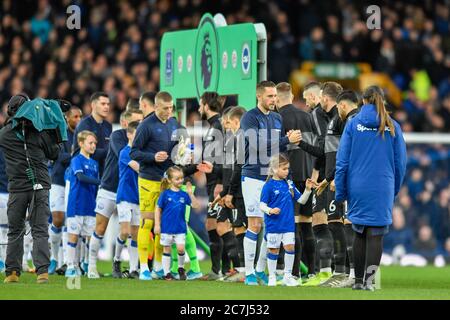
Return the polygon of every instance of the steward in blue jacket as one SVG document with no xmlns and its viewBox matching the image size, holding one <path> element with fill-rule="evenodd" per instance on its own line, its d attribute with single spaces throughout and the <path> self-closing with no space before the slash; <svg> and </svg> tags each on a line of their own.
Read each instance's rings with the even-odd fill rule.
<svg viewBox="0 0 450 320">
<path fill-rule="evenodd" d="M 406 166 L 406 148 L 401 129 L 398 123 L 392 120 L 395 128 L 395 136 L 390 135 L 390 129 L 386 125 L 384 137 L 378 131 L 380 122 L 375 105 L 367 104 L 362 106 L 361 111 L 346 125 L 337 154 L 335 179 L 336 191 L 335 197 L 337 201 L 348 200 L 348 218 L 352 223 L 370 226 L 384 226 L 392 224 L 392 210 L 395 197 L 399 191 L 405 174 Z"/>
<path fill-rule="evenodd" d="M 360 112 L 346 124 L 337 153 L 335 181 L 336 190 L 335 195 L 336 202 L 348 201 L 348 219 L 352 222 L 355 235 L 353 242 L 353 251 L 355 271 L 355 283 L 352 288 L 356 290 L 374 291 L 373 280 L 381 260 L 383 239 L 392 221 L 392 211 L 394 200 L 400 189 L 406 170 L 406 146 L 399 124 L 392 119 L 386 111 L 383 92 L 378 86 L 370 86 L 363 93 L 363 105 Z"/>
</svg>

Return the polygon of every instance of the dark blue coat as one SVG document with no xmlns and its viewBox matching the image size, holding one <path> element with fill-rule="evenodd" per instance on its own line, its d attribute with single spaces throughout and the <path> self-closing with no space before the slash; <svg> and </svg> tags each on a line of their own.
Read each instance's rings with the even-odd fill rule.
<svg viewBox="0 0 450 320">
<path fill-rule="evenodd" d="M 284 132 L 283 122 L 281 117 L 278 113 L 272 112 L 265 114 L 257 107 L 245 113 L 241 120 L 240 127 L 244 132 L 245 136 L 245 163 L 242 168 L 241 176 L 262 180 L 266 180 L 268 171 L 270 157 L 279 153 L 286 151 L 286 147 L 289 143 L 289 139 Z"/>
<path fill-rule="evenodd" d="M 166 123 L 161 122 L 155 113 L 154 113 L 142 121 L 137 128 L 135 138 L 129 156 L 140 164 L 139 176 L 145 179 L 155 181 L 159 181 L 163 178 L 164 172 L 173 164 L 171 157 L 172 150 L 178 142 L 177 135 L 177 129 L 179 128 L 179 124 L 175 118 L 168 119 Z M 155 162 L 155 154 L 161 151 L 164 151 L 168 153 L 169 157 L 165 162 Z"/>
<path fill-rule="evenodd" d="M 115 131 L 111 134 L 110 139 L 107 156 L 105 162 L 104 171 L 101 179 L 101 183 L 100 187 L 106 190 L 111 192 L 116 193 L 117 191 L 119 180 L 119 155 L 121 150 L 128 144 L 128 140 L 127 136 L 126 129 L 120 129 Z"/>
<path fill-rule="evenodd" d="M 62 143 L 62 147 L 59 154 L 57 160 L 53 164 L 51 168 L 51 172 L 50 172 L 52 183 L 61 186 L 65 186 L 65 181 L 64 179 L 65 171 L 70 164 L 71 158 L 71 153 L 73 138 L 73 134 L 68 128 L 67 132 L 68 140 Z"/>
<path fill-rule="evenodd" d="M 109 139 L 112 132 L 112 126 L 108 121 L 103 121 L 98 124 L 91 114 L 80 121 L 75 130 L 73 140 L 73 156 L 75 156 L 79 153 L 80 149 L 77 140 L 77 136 L 80 131 L 87 130 L 93 132 L 97 137 L 97 144 L 95 153 L 90 157 L 98 162 L 99 166 L 100 177 L 104 176 L 103 175 L 103 171 L 108 150 L 109 143 Z"/>
</svg>

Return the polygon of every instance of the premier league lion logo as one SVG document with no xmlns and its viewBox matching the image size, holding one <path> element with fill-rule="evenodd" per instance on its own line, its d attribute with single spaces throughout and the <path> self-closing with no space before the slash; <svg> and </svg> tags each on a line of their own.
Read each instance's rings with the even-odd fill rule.
<svg viewBox="0 0 450 320">
<path fill-rule="evenodd" d="M 211 44 L 209 36 L 209 33 L 205 33 L 204 36 L 204 41 L 201 52 L 201 71 L 203 84 L 203 88 L 206 89 L 210 86 L 212 73 L 212 66 L 213 62 L 212 59 Z"/>
</svg>

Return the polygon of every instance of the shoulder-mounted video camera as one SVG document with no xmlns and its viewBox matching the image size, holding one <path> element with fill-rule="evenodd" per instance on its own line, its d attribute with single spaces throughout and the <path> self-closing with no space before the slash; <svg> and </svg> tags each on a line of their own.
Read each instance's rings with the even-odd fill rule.
<svg viewBox="0 0 450 320">
<path fill-rule="evenodd" d="M 31 126 L 39 132 L 45 133 L 41 136 L 51 136 L 51 140 L 58 144 L 67 141 L 67 126 L 64 115 L 71 107 L 70 102 L 63 100 L 56 100 L 36 98 L 36 99 L 31 100 L 26 94 L 22 93 L 12 97 L 8 103 L 8 108 L 7 112 L 13 128 L 25 126 Z"/>
</svg>

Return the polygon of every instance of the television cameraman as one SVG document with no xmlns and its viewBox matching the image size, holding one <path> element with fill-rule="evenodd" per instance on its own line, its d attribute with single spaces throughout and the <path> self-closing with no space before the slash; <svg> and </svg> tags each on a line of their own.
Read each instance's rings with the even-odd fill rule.
<svg viewBox="0 0 450 320">
<path fill-rule="evenodd" d="M 22 93 L 12 97 L 8 104 L 8 119 L 5 125 L 0 131 L 0 146 L 3 150 L 5 157 L 9 197 L 7 208 L 8 223 L 9 227 L 6 262 L 6 274 L 5 283 L 18 282 L 21 271 L 21 264 L 23 252 L 23 239 L 25 232 L 25 222 L 26 218 L 30 220 L 31 231 L 33 239 L 33 247 L 32 254 L 33 262 L 36 268 L 37 283 L 48 283 L 49 256 L 48 233 L 48 219 L 50 214 L 49 201 L 49 191 L 51 184 L 47 166 L 48 160 L 56 160 L 60 149 L 58 142 L 60 140 L 55 129 L 47 130 L 48 126 L 53 121 L 62 117 L 63 113 L 50 108 L 57 104 L 55 100 L 35 99 L 36 105 L 28 109 L 29 104 L 21 110 L 21 114 L 26 110 L 30 110 L 29 114 L 32 115 L 32 120 L 25 120 L 26 116 L 19 119 L 13 119 L 23 104 L 30 101 L 27 95 Z M 65 110 L 70 104 L 58 100 L 61 111 Z M 39 132 L 35 127 L 42 124 Z M 43 104 L 44 108 L 38 108 Z"/>
</svg>

